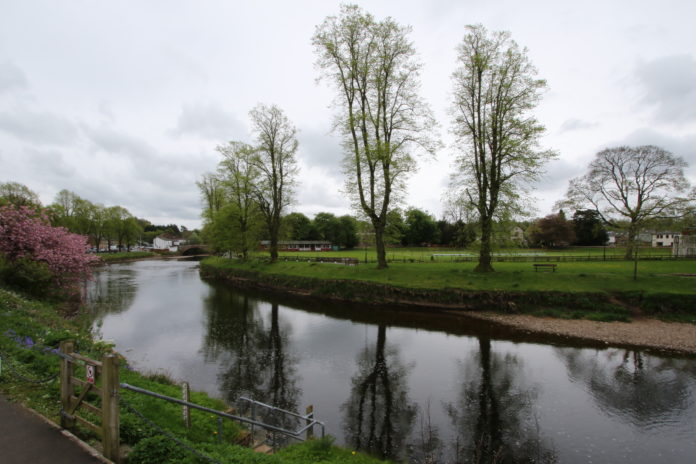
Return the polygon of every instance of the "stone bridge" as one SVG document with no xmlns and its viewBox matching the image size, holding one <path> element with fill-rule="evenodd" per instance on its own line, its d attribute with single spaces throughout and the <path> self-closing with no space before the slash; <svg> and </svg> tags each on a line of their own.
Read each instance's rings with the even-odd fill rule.
<svg viewBox="0 0 696 464">
<path fill-rule="evenodd" d="M 181 254 L 185 256 L 202 255 L 209 255 L 211 252 L 207 245 L 201 244 L 197 244 L 195 245 L 185 245 L 179 246 L 178 250 Z"/>
</svg>

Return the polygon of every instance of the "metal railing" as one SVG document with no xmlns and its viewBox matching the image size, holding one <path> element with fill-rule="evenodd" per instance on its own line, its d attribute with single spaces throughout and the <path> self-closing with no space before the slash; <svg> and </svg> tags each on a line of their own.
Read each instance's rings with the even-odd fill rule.
<svg viewBox="0 0 696 464">
<path fill-rule="evenodd" d="M 121 383 L 120 387 L 124 389 L 156 398 L 166 401 L 202 411 L 215 415 L 221 418 L 232 420 L 249 425 L 252 427 L 259 427 L 269 431 L 279 433 L 283 435 L 300 441 L 304 440 L 303 435 L 312 429 L 316 425 L 321 428 L 321 436 L 324 437 L 325 431 L 325 424 L 313 418 L 313 413 L 303 416 L 297 413 L 287 411 L 243 397 L 243 401 L 250 402 L 255 405 L 259 405 L 290 416 L 307 421 L 306 425 L 296 430 L 290 430 L 277 426 L 259 421 L 255 417 L 249 418 L 219 411 L 187 401 L 171 397 L 130 385 L 126 383 Z"/>
<path fill-rule="evenodd" d="M 325 437 L 325 425 L 321 422 L 314 419 L 313 407 L 308 408 L 307 414 L 303 415 L 296 412 L 290 411 L 280 408 L 258 401 L 245 397 L 239 397 L 236 403 L 249 403 L 251 411 L 251 420 L 258 422 L 256 418 L 258 413 L 257 406 L 268 410 L 274 413 L 277 413 L 294 418 L 306 424 L 306 425 L 294 431 L 286 431 L 285 435 L 301 440 L 299 437 L 308 432 L 312 435 L 311 431 L 316 424 L 321 428 L 321 437 Z"/>
</svg>

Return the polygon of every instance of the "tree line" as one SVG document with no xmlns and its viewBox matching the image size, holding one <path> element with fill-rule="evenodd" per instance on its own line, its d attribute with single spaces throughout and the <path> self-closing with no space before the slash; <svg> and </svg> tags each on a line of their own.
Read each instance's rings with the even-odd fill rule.
<svg viewBox="0 0 696 464">
<path fill-rule="evenodd" d="M 436 123 L 428 104 L 419 96 L 421 63 L 409 35 L 412 29 L 387 18 L 380 20 L 355 5 L 342 5 L 338 15 L 326 17 L 311 36 L 321 80 L 335 90 L 335 132 L 341 137 L 344 154 L 345 191 L 364 226 L 361 235 L 371 235 L 377 254 L 378 268 L 387 268 L 385 246 L 399 241 L 403 244 L 444 243 L 462 246 L 476 238 L 480 245 L 477 272 L 492 272 L 491 251 L 501 227 L 525 214 L 525 204 L 547 161 L 557 158 L 557 152 L 539 147 L 545 128 L 533 114 L 547 86 L 529 59 L 527 50 L 519 46 L 508 32 L 489 31 L 481 25 L 468 25 L 462 42 L 456 47 L 457 57 L 452 75 L 451 126 L 458 154 L 448 197 L 466 213 L 447 223 L 435 221 L 419 210 L 406 210 L 405 217 L 397 218 L 399 204 L 405 195 L 407 176 L 417 168 L 416 154 L 433 155 L 441 145 L 435 131 Z M 263 233 L 270 241 L 271 261 L 275 260 L 284 211 L 292 201 L 297 145 L 294 128 L 278 108 L 260 106 L 250 113 L 257 144 L 250 146 L 237 141 L 217 148 L 224 157 L 216 174 L 205 177 L 199 185 L 205 197 L 208 236 L 239 250 L 244 258 L 254 242 L 246 239 L 259 234 L 251 224 L 263 223 Z M 562 206 L 576 210 L 578 223 L 599 220 L 604 226 L 627 227 L 628 243 L 627 255 L 631 254 L 638 229 L 654 218 L 682 215 L 687 207 L 693 207 L 695 194 L 684 177 L 685 161 L 655 146 L 609 148 L 597 154 L 586 175 L 572 181 Z M 532 242 L 544 245 L 577 242 L 587 243 L 585 230 L 575 231 L 558 216 L 541 219 L 527 232 Z M 288 138 L 284 150 L 276 146 L 270 130 L 273 111 L 283 120 L 277 135 Z M 562 227 L 583 238 L 557 236 Z M 396 239 L 404 222 L 409 224 Z"/>
<path fill-rule="evenodd" d="M 156 236 L 164 234 L 174 237 L 184 238 L 194 242 L 199 241 L 197 231 L 188 231 L 184 226 L 180 227 L 174 224 L 156 225 L 145 219 L 135 217 L 123 206 L 105 206 L 99 203 L 94 203 L 68 190 L 64 189 L 57 193 L 54 202 L 44 207 L 41 203 L 37 194 L 26 186 L 15 182 L 0 183 L 0 205 L 23 206 L 44 214 L 54 227 L 62 227 L 73 233 L 87 237 L 89 243 L 96 252 L 109 251 L 115 248 L 119 251 L 127 250 L 136 245 L 151 244 Z"/>
</svg>

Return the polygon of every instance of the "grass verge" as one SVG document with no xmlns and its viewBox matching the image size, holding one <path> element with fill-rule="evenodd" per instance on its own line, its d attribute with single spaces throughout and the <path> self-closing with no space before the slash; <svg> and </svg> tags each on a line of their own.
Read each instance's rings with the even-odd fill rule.
<svg viewBox="0 0 696 464">
<path fill-rule="evenodd" d="M 78 319 L 69 320 L 62 317 L 53 305 L 30 299 L 7 289 L 0 288 L 0 355 L 3 359 L 0 374 L 0 392 L 12 400 L 23 403 L 55 422 L 59 422 L 60 407 L 59 380 L 55 378 L 59 370 L 59 358 L 50 352 L 63 340 L 76 340 L 77 352 L 99 360 L 103 354 L 111 351 L 110 345 L 94 340 Z M 371 464 L 381 462 L 364 455 L 333 446 L 330 438 L 293 445 L 272 456 L 262 455 L 233 443 L 240 434 L 241 426 L 225 420 L 222 443 L 218 441 L 217 420 L 210 415 L 196 410 L 191 411 L 192 428 L 187 430 L 183 425 L 180 407 L 157 399 L 123 390 L 119 394 L 130 405 L 183 442 L 222 463 L 348 463 Z M 121 442 L 132 449 L 128 459 L 128 463 L 189 463 L 204 462 L 176 445 L 130 411 L 121 403 Z M 121 381 L 169 396 L 180 397 L 181 388 L 163 376 L 148 376 L 125 367 L 120 369 Z M 191 397 L 193 402 L 221 411 L 229 409 L 226 404 L 203 393 L 192 392 Z M 78 434 L 87 441 L 98 446 L 97 437 L 86 430 L 79 429 Z M 100 423 L 97 418 L 84 415 L 89 421 Z M 75 374 L 78 378 L 83 374 L 78 369 Z"/>
<path fill-rule="evenodd" d="M 102 261 L 107 263 L 123 261 L 128 261 L 136 259 L 141 259 L 156 256 L 156 254 L 152 252 L 146 252 L 141 251 L 137 252 L 129 252 L 107 253 L 97 255 Z"/>
<path fill-rule="evenodd" d="M 560 264 L 555 272 L 536 272 L 531 263 L 495 263 L 495 273 L 484 274 L 473 272 L 475 263 L 394 263 L 386 270 L 378 270 L 372 265 L 345 266 L 337 264 L 306 262 L 280 262 L 271 264 L 260 261 L 243 262 L 221 258 L 208 258 L 201 263 L 202 274 L 207 277 L 236 280 L 238 285 L 254 285 L 286 291 L 295 291 L 321 298 L 345 300 L 371 304 L 405 304 L 425 306 L 448 305 L 465 309 L 502 310 L 598 320 L 628 320 L 633 312 L 660 317 L 689 317 L 696 314 L 696 278 L 677 275 L 696 273 L 696 261 L 648 261 L 639 263 L 638 279 L 633 281 L 633 262 L 573 262 Z"/>
</svg>

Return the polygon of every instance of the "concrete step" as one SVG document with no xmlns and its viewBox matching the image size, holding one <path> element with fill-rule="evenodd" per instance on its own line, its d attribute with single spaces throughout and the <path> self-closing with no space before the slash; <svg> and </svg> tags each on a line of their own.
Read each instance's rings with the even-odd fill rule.
<svg viewBox="0 0 696 464">
<path fill-rule="evenodd" d="M 265 443 L 261 443 L 257 445 L 252 449 L 256 452 L 269 455 L 273 453 L 273 449 Z"/>
</svg>

